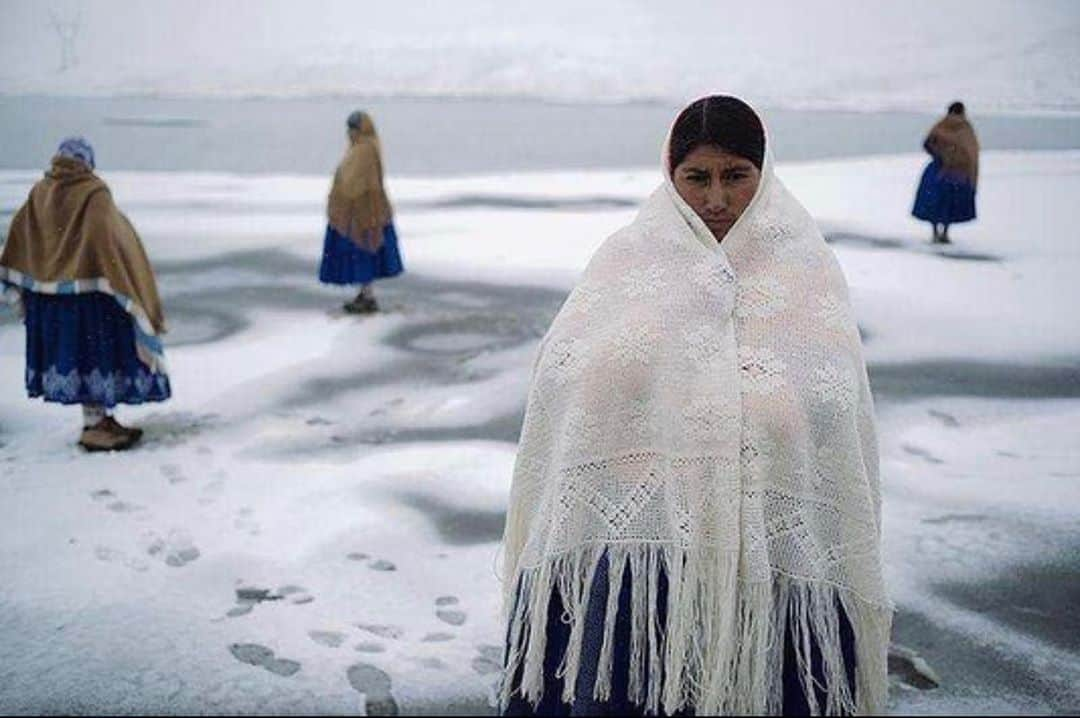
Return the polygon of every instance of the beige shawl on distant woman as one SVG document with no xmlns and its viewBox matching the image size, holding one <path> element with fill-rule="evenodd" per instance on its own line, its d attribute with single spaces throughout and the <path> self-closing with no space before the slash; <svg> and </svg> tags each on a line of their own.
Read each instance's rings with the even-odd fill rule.
<svg viewBox="0 0 1080 718">
<path fill-rule="evenodd" d="M 330 226 L 340 234 L 348 237 L 361 248 L 374 252 L 382 246 L 384 227 L 392 218 L 392 209 L 383 185 L 383 171 L 378 137 L 370 117 L 365 116 L 361 127 L 350 133 L 352 144 L 336 171 L 328 200 L 328 218 Z"/>
<path fill-rule="evenodd" d="M 163 360 L 159 335 L 165 332 L 165 320 L 152 268 L 138 235 L 129 220 L 117 208 L 107 185 L 84 162 L 57 155 L 43 178 L 35 184 L 26 203 L 15 214 L 0 259 L 0 281 L 16 294 L 19 289 L 48 294 L 78 294 L 96 291 L 112 295 L 135 320 L 137 347 L 140 358 L 153 371 L 163 370 Z"/>
<path fill-rule="evenodd" d="M 947 173 L 961 176 L 968 180 L 973 186 L 977 185 L 979 164 L 979 144 L 973 126 L 964 114 L 950 113 L 935 124 L 927 136 L 924 145 L 929 153 L 941 161 L 942 169 Z"/>
</svg>

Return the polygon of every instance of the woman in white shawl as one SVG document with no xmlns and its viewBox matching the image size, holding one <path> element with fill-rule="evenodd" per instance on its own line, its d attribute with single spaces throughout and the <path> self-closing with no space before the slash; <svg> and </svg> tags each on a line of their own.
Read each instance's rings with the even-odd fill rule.
<svg viewBox="0 0 1080 718">
<path fill-rule="evenodd" d="M 860 341 L 840 267 L 809 215 L 773 173 L 766 132 L 756 112 L 737 98 L 716 96 L 695 101 L 678 116 L 665 147 L 663 181 L 631 223 L 604 242 L 545 336 L 537 359 L 515 472 L 504 540 L 507 644 L 501 708 L 505 714 L 581 715 L 624 714 L 862 714 L 882 712 L 887 692 L 886 659 L 892 612 L 882 580 L 878 462 L 872 403 Z"/>
</svg>

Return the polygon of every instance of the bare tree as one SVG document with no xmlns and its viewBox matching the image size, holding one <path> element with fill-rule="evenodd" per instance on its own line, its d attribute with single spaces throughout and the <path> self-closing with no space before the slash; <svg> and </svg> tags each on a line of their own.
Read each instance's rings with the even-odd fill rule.
<svg viewBox="0 0 1080 718">
<path fill-rule="evenodd" d="M 62 17 L 54 10 L 50 10 L 50 24 L 56 32 L 60 41 L 61 57 L 60 72 L 64 72 L 78 63 L 75 53 L 75 41 L 81 28 L 81 7 L 72 19 L 66 19 Z"/>
</svg>

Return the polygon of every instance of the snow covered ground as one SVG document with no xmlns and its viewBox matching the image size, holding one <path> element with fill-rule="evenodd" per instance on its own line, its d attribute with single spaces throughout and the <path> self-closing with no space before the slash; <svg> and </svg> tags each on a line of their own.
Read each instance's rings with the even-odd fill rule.
<svg viewBox="0 0 1080 718">
<path fill-rule="evenodd" d="M 7 313 L 0 318 L 0 712 L 340 713 L 397 708 L 408 713 L 483 710 L 498 659 L 498 543 L 529 367 L 538 338 L 597 244 L 626 221 L 657 181 L 654 170 L 489 175 L 446 179 L 391 179 L 408 275 L 379 287 L 386 313 L 362 320 L 340 312 L 344 293 L 315 283 L 327 177 L 104 172 L 118 201 L 139 228 L 156 265 L 172 328 L 167 347 L 176 398 L 167 404 L 123 410 L 121 417 L 147 428 L 142 449 L 114 456 L 85 455 L 75 447 L 78 411 L 25 401 L 21 383 L 23 330 Z M 927 228 L 906 216 L 923 157 L 913 155 L 781 166 L 781 175 L 822 224 L 846 270 L 864 334 L 881 424 L 888 575 L 898 609 L 895 640 L 925 657 L 943 682 L 934 690 L 895 685 L 893 710 L 923 714 L 1069 712 L 1080 702 L 1080 324 L 1075 313 L 1080 303 L 1080 151 L 1047 153 L 987 153 L 983 160 L 979 222 L 954 229 L 955 245 L 943 251 L 926 245 Z M 0 171 L 0 219 L 18 206 L 37 173 Z"/>
</svg>

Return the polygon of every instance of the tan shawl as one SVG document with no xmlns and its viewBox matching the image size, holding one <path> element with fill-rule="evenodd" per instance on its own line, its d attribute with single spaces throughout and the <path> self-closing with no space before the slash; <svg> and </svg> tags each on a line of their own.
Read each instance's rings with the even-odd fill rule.
<svg viewBox="0 0 1080 718">
<path fill-rule="evenodd" d="M 948 173 L 962 175 L 974 185 L 978 183 L 979 144 L 973 127 L 964 114 L 949 113 L 935 124 L 926 138 L 925 145 L 928 151 L 935 157 L 940 159 L 943 169 Z"/>
<path fill-rule="evenodd" d="M 132 224 L 117 208 L 106 184 L 80 161 L 56 156 L 44 177 L 34 185 L 27 201 L 14 216 L 0 260 L 0 278 L 39 291 L 50 293 L 59 284 L 75 285 L 73 291 L 103 291 L 118 297 L 122 305 L 144 324 L 143 331 L 159 335 L 165 331 L 164 317 L 153 272 L 141 242 Z M 14 281 L 21 274 L 21 282 Z"/>
<path fill-rule="evenodd" d="M 373 252 L 381 247 L 383 239 L 383 228 L 392 218 L 392 210 L 383 186 L 383 172 L 378 138 L 371 120 L 365 117 L 361 128 L 350 133 L 352 143 L 336 171 L 328 200 L 328 219 L 330 226 L 339 233 L 348 237 L 360 247 Z"/>
</svg>

